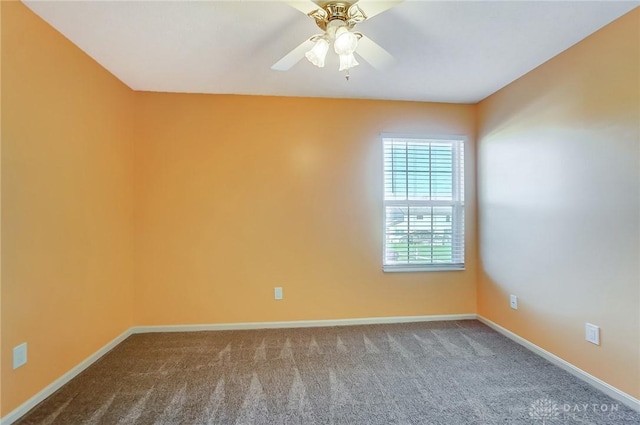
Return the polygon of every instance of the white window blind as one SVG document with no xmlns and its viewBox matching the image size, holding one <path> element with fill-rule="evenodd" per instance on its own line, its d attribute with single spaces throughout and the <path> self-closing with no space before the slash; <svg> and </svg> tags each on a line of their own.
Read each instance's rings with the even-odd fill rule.
<svg viewBox="0 0 640 425">
<path fill-rule="evenodd" d="M 383 271 L 459 270 L 464 268 L 464 138 L 397 136 L 383 134 L 384 170 L 384 242 Z"/>
</svg>

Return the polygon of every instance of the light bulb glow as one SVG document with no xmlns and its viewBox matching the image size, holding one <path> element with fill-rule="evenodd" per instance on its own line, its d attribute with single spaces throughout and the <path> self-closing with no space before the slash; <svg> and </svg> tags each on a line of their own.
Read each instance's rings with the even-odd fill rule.
<svg viewBox="0 0 640 425">
<path fill-rule="evenodd" d="M 358 37 L 353 33 L 344 25 L 336 30 L 334 45 L 334 51 L 339 55 L 350 55 L 356 50 L 358 42 Z"/>
<path fill-rule="evenodd" d="M 305 57 L 314 65 L 322 68 L 325 64 L 325 60 L 327 52 L 329 48 L 329 44 L 326 39 L 320 38 L 315 43 L 312 49 L 305 53 Z"/>
<path fill-rule="evenodd" d="M 340 62 L 340 66 L 339 71 L 347 70 L 354 67 L 359 65 L 359 64 L 352 53 L 348 54 L 349 55 L 342 54 L 339 56 Z"/>
</svg>

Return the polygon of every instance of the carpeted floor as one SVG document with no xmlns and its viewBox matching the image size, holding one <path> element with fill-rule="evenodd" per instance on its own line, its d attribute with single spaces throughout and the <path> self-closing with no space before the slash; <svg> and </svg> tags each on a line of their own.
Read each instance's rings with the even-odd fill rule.
<svg viewBox="0 0 640 425">
<path fill-rule="evenodd" d="M 346 425 L 429 424 L 640 424 L 640 415 L 476 321 L 458 321 L 345 327 L 241 331 L 145 334 L 133 335 L 25 416 L 18 424 L 269 424 L 342 424 Z"/>
</svg>

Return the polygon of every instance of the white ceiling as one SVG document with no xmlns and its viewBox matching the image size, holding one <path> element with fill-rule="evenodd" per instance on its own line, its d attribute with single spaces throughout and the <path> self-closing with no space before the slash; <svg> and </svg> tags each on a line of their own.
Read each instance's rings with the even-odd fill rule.
<svg viewBox="0 0 640 425">
<path fill-rule="evenodd" d="M 330 50 L 325 68 L 316 68 L 304 59 L 287 72 L 270 70 L 271 65 L 307 38 L 319 32 L 313 20 L 282 1 L 25 1 L 26 5 L 131 88 L 145 91 L 386 99 L 472 103 L 481 100 L 637 6 L 639 1 L 407 1 L 360 24 L 356 27 L 391 53 L 397 60 L 395 65 L 383 71 L 376 70 L 360 59 L 361 65 L 351 70 L 349 82 L 337 69 L 337 59 Z M 366 2 L 376 0 L 360 0 L 361 7 L 366 13 Z"/>
</svg>

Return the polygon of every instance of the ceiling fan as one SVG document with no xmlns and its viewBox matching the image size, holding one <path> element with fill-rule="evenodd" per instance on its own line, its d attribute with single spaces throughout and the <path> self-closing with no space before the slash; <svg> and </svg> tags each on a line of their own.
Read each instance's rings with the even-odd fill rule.
<svg viewBox="0 0 640 425">
<path fill-rule="evenodd" d="M 292 0 L 285 2 L 313 19 L 323 33 L 314 35 L 295 48 L 272 66 L 272 70 L 287 71 L 305 57 L 313 64 L 319 67 L 324 67 L 326 55 L 331 45 L 340 60 L 339 71 L 346 71 L 348 80 L 348 70 L 359 64 L 353 54 L 356 53 L 375 68 L 384 69 L 395 61 L 392 55 L 372 40 L 363 34 L 353 30 L 356 25 L 391 8 L 403 0 L 380 1 L 376 0 L 304 0 Z"/>
</svg>

